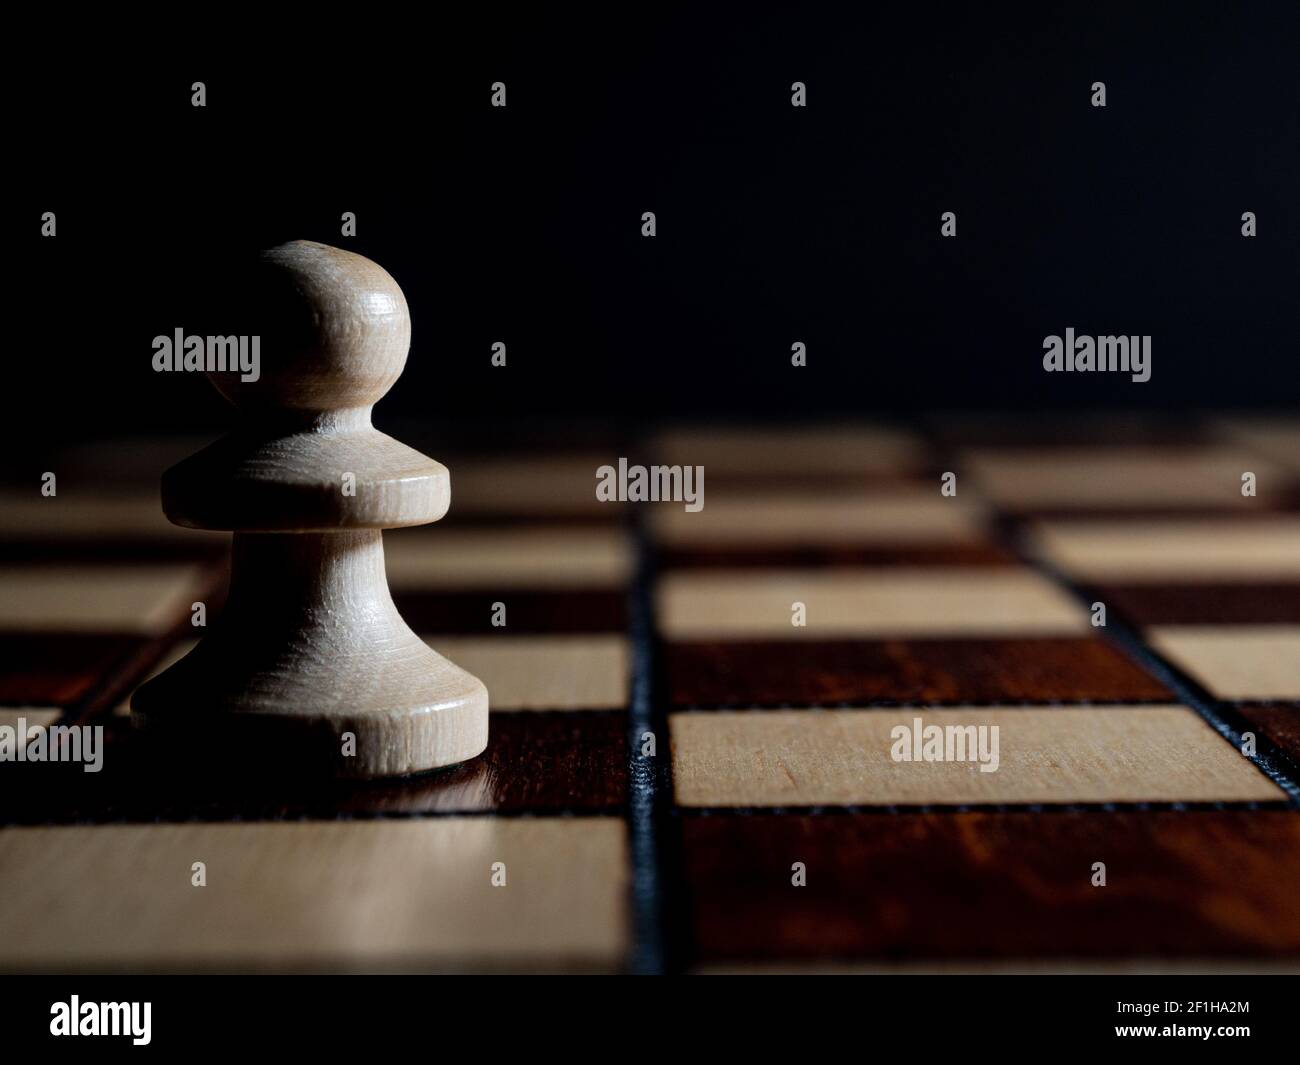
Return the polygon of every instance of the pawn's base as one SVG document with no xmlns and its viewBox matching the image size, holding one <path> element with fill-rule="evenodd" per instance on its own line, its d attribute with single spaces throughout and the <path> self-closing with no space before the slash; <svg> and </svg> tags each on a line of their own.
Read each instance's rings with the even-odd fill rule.
<svg viewBox="0 0 1300 1065">
<path fill-rule="evenodd" d="M 436 653 L 408 628 L 393 605 L 385 582 L 381 533 L 370 530 L 329 534 L 235 534 L 231 597 L 217 626 L 190 654 L 136 691 L 131 704 L 134 725 L 197 760 L 231 765 L 281 765 L 288 774 L 326 772 L 337 777 L 372 778 L 417 773 L 473 758 L 485 749 L 488 736 L 488 692 L 479 680 Z"/>
<path fill-rule="evenodd" d="M 155 744 L 176 750 L 178 757 L 209 765 L 283 770 L 287 775 L 364 779 L 414 774 L 472 759 L 484 751 L 488 738 L 488 694 L 481 682 L 420 643 L 398 661 L 390 654 L 370 667 L 356 662 L 357 683 L 341 680 L 333 671 L 318 677 L 291 671 L 231 669 L 206 641 L 180 662 L 139 689 L 132 700 L 132 725 L 148 733 Z"/>
</svg>

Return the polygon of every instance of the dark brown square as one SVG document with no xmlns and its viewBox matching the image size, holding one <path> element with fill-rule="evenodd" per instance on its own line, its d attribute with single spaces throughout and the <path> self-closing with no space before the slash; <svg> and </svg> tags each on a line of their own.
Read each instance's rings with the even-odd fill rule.
<svg viewBox="0 0 1300 1065">
<path fill-rule="evenodd" d="M 1170 700 L 1171 692 L 1111 645 L 1098 638 L 1029 638 L 1024 639 L 785 641 L 669 643 L 666 652 L 670 703 L 674 708 L 899 703 L 983 703 L 1111 701 L 1120 702 Z"/>
<path fill-rule="evenodd" d="M 1240 583 L 1199 583 L 1107 584 L 1090 590 L 1094 600 L 1102 602 L 1135 626 L 1167 624 L 1300 624 L 1300 582 Z"/>
<path fill-rule="evenodd" d="M 1292 811 L 1223 811 L 1215 812 L 857 814 L 834 816 L 716 816 L 683 818 L 684 870 L 695 961 L 869 959 L 1212 956 L 1300 954 L 1300 814 Z M 806 887 L 792 886 L 792 865 L 800 861 L 806 869 Z M 1095 862 L 1105 863 L 1106 887 L 1092 886 Z"/>
<path fill-rule="evenodd" d="M 1278 702 L 1276 703 L 1242 704 L 1237 707 L 1239 713 L 1265 737 L 1284 752 L 1296 765 L 1300 766 L 1300 702 Z"/>
<path fill-rule="evenodd" d="M 100 772 L 86 774 L 80 764 L 61 763 L 15 766 L 0 775 L 0 820 L 13 823 L 324 818 L 463 813 L 537 814 L 615 812 L 625 806 L 627 789 L 627 716 L 621 711 L 492 713 L 487 751 L 466 763 L 413 777 L 372 782 L 331 781 L 295 776 L 292 766 L 278 760 L 264 772 L 246 772 L 211 757 L 186 759 L 172 749 L 157 750 L 123 717 L 95 721 L 105 727 L 104 759 Z"/>
<path fill-rule="evenodd" d="M 552 591 L 503 589 L 492 591 L 475 590 L 395 593 L 394 600 L 405 621 L 419 634 L 473 635 L 501 633 L 502 629 L 492 625 L 496 602 L 505 604 L 508 624 L 505 630 L 512 634 L 543 634 L 621 632 L 625 630 L 627 617 L 626 592 L 619 590 L 562 590 Z"/>
<path fill-rule="evenodd" d="M 73 708 L 104 685 L 129 663 L 149 642 L 132 636 L 82 633 L 0 633 L 0 705 Z"/>
</svg>

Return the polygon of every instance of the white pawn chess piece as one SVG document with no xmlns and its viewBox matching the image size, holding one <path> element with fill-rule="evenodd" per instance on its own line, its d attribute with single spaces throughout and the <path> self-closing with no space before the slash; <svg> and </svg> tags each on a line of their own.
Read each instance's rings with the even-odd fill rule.
<svg viewBox="0 0 1300 1065">
<path fill-rule="evenodd" d="M 163 508 L 173 524 L 234 532 L 230 594 L 220 620 L 190 654 L 139 689 L 132 700 L 133 723 L 161 740 L 200 745 L 226 765 L 255 762 L 361 778 L 408 774 L 464 761 L 484 751 L 488 733 L 488 694 L 482 682 L 431 650 L 404 622 L 390 598 L 380 530 L 434 522 L 446 514 L 451 496 L 447 468 L 377 430 L 371 425 L 371 409 L 399 377 L 408 355 L 410 323 L 405 297 L 391 275 L 362 255 L 299 240 L 263 253 L 248 300 L 260 331 L 260 375 L 245 382 L 237 370 L 209 375 L 244 416 L 240 429 L 165 472 L 162 484 Z"/>
</svg>

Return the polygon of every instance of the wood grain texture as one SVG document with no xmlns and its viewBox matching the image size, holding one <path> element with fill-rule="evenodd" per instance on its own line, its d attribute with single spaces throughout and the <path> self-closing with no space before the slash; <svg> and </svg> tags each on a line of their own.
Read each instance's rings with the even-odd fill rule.
<svg viewBox="0 0 1300 1065">
<path fill-rule="evenodd" d="M 1283 801 L 1286 795 L 1186 707 L 1149 707 L 1093 708 L 1041 707 L 807 711 L 752 711 L 673 714 L 670 719 L 676 802 L 687 807 L 799 807 L 829 805 L 932 805 L 1044 803 Z M 976 762 L 904 762 L 891 759 L 891 730 L 900 725 L 910 730 L 918 717 L 927 726 L 998 728 L 997 770 L 983 773 Z"/>
<path fill-rule="evenodd" d="M 369 426 L 369 410 L 353 421 L 333 422 L 327 433 L 317 425 L 294 431 L 281 426 L 258 426 L 236 431 L 164 473 L 162 484 L 163 507 L 171 522 L 194 529 L 260 531 L 323 531 L 337 529 L 394 528 L 436 521 L 445 515 L 450 503 L 450 477 L 446 467 Z M 344 491 L 345 477 L 352 476 L 351 493 Z"/>
<path fill-rule="evenodd" d="M 895 972 L 1295 968 L 1300 963 L 1295 906 L 1297 832 L 1278 829 L 1278 792 L 1202 721 L 1180 710 L 1168 728 L 1118 733 L 1175 698 L 1100 631 L 1066 636 L 660 640 L 655 690 L 672 713 L 656 761 L 670 791 L 679 721 L 704 719 L 705 787 L 759 793 L 753 808 L 676 806 L 658 827 L 668 936 L 683 932 L 687 967 Z M 642 456 L 635 441 L 603 440 L 583 458 L 576 430 L 554 464 L 540 428 L 518 455 L 505 449 L 501 427 L 428 423 L 397 434 L 443 458 L 480 448 L 480 458 L 450 462 L 455 508 L 438 527 L 395 530 L 383 538 L 394 603 L 413 633 L 503 695 L 502 678 L 516 689 L 505 705 L 592 705 L 586 710 L 493 710 L 482 755 L 429 773 L 378 780 L 322 779 L 275 759 L 264 773 L 222 762 L 225 744 L 200 731 L 193 746 L 155 746 L 112 709 L 176 636 L 103 636 L 77 631 L 0 634 L 0 719 L 27 705 L 52 714 L 62 701 L 27 698 L 62 690 L 81 719 L 105 723 L 107 751 L 99 774 L 73 766 L 0 766 L 0 824 L 111 832 L 356 825 L 351 844 L 330 832 L 223 846 L 211 884 L 239 894 L 188 912 L 156 893 L 163 878 L 144 850 L 172 868 L 168 848 L 118 843 L 106 864 L 93 842 L 81 866 L 62 845 L 23 852 L 26 892 L 76 900 L 98 955 L 90 969 L 554 969 L 620 967 L 629 949 L 625 912 L 617 950 L 579 952 L 565 922 L 590 897 L 627 899 L 627 863 L 567 862 L 568 844 L 544 844 L 548 883 L 566 882 L 523 931 L 499 914 L 481 915 L 457 878 L 466 847 L 382 835 L 384 826 L 472 819 L 488 824 L 623 824 L 628 813 L 630 719 L 624 710 L 596 708 L 589 675 L 528 647 L 530 636 L 624 637 L 635 560 L 633 537 L 616 523 L 656 512 L 591 506 L 592 456 Z M 712 535 L 653 545 L 661 575 L 763 577 L 762 571 L 855 569 L 863 577 L 960 568 L 975 580 L 1020 567 L 993 539 L 1018 527 L 981 508 L 973 478 L 960 478 L 964 528 L 927 529 L 945 459 L 918 446 L 899 462 L 830 449 L 821 469 L 782 456 L 788 437 L 767 457 L 736 438 L 733 467 L 706 465 L 706 511 L 750 502 L 795 507 L 788 533 L 751 533 L 742 506 Z M 1083 578 L 1119 617 L 1141 626 L 1293 624 L 1290 519 L 1237 509 L 1221 521 L 1187 521 L 1215 504 L 1129 504 L 1070 510 L 1082 544 L 1131 567 L 1116 578 Z M 976 723 L 1004 714 L 994 784 L 1005 796 L 1046 794 L 1043 810 L 972 815 L 949 805 L 972 784 L 951 766 L 914 764 L 901 790 L 931 794 L 929 814 L 875 812 L 873 796 L 899 787 L 894 764 L 866 765 L 858 730 L 818 723 L 880 714 L 898 722 L 953 711 Z M 95 478 L 59 460 L 61 504 L 101 498 L 106 530 L 40 531 L 47 513 L 33 508 L 33 532 L 0 537 L 0 564 L 186 560 L 203 533 L 156 534 L 160 513 L 132 530 L 148 491 L 114 518 L 108 484 L 154 483 L 168 449 L 148 447 L 121 463 L 103 446 Z M 1166 813 L 1063 812 L 1050 795 L 1136 793 L 1142 786 L 1200 795 L 1238 769 L 1265 783 L 1264 808 Z M 1062 420 L 1057 441 L 1035 439 L 1019 417 L 993 427 L 1012 438 L 1071 451 L 1085 444 L 1205 445 L 1203 430 L 1184 418 L 1177 433 L 1142 423 L 1126 437 Z M 1254 729 L 1278 766 L 1300 761 L 1297 699 L 1222 707 L 1233 725 Z M 843 517 L 840 532 L 800 532 L 817 496 Z M 858 500 L 897 500 L 893 530 L 871 528 Z M 1170 528 L 1192 530 L 1193 548 L 1150 539 Z M 792 888 L 790 864 L 808 862 L 809 887 Z M 1093 860 L 1108 862 L 1108 887 L 1089 884 Z M 29 908 L 28 947 L 49 914 Z M 36 959 L 29 967 L 66 972 L 80 964 Z M 508 627 L 492 627 L 492 605 L 506 603 Z M 151 939 L 171 954 L 161 964 L 147 961 Z M 787 729 L 756 737 L 745 730 L 755 722 Z M 444 923 L 457 921 L 460 941 L 439 939 Z M 209 597 L 210 628 L 221 624 L 217 596 Z M 119 652 L 96 658 L 102 640 L 118 640 Z M 57 949 L 79 958 L 71 929 Z M 189 852 L 175 882 L 188 888 Z M 1179 521 L 1150 520 L 1162 508 Z"/>
<path fill-rule="evenodd" d="M 492 693 L 492 707 L 497 711 L 598 710 L 626 708 L 629 677 L 629 651 L 626 637 L 614 634 L 570 636 L 516 636 L 499 633 L 493 637 L 439 637 L 438 646 L 456 661 L 482 679 Z"/>
<path fill-rule="evenodd" d="M 388 528 L 434 522 L 448 510 L 449 486 L 445 467 L 371 427 L 371 408 L 398 379 L 406 362 L 411 326 L 405 297 L 394 279 L 374 262 L 350 252 L 309 241 L 293 241 L 263 252 L 249 281 L 244 303 L 231 311 L 249 324 L 248 334 L 260 337 L 263 350 L 257 380 L 244 380 L 237 371 L 208 374 L 215 386 L 245 414 L 239 429 L 166 471 L 162 480 L 163 509 L 174 523 L 198 528 L 252 531 L 320 531 L 332 529 Z M 343 475 L 353 473 L 354 491 L 343 491 Z"/>
<path fill-rule="evenodd" d="M 682 820 L 686 885 L 690 891 L 693 956 L 698 960 L 851 958 L 934 959 L 1296 956 L 1300 951 L 1300 815 L 1292 811 L 1211 812 L 951 813 L 889 815 L 690 817 Z M 791 864 L 799 860 L 807 866 L 807 887 L 791 887 Z M 1106 862 L 1107 887 L 1092 887 L 1092 862 Z"/>
<path fill-rule="evenodd" d="M 1033 545 L 1041 556 L 1070 575 L 1083 579 L 1132 583 L 1168 583 L 1176 581 L 1234 581 L 1251 582 L 1300 579 L 1300 517 L 1262 517 L 1248 522 L 1230 519 L 1170 521 L 1152 520 L 1043 522 L 1033 532 Z"/>
<path fill-rule="evenodd" d="M 332 534 L 236 534 L 230 596 L 218 622 L 191 653 L 138 690 L 132 698 L 133 721 L 161 738 L 218 752 L 233 763 L 264 752 L 269 741 L 282 750 L 285 761 L 343 775 L 365 777 L 405 774 L 457 762 L 481 753 L 487 741 L 487 692 L 480 681 L 434 652 L 406 626 L 387 592 L 381 532 L 367 530 Z M 343 739 L 355 736 L 355 752 L 348 750 Z"/>
<path fill-rule="evenodd" d="M 206 766 L 197 759 L 169 759 L 150 745 L 149 738 L 116 715 L 103 719 L 104 757 L 99 773 L 84 773 L 80 764 L 8 765 L 0 775 L 0 823 L 37 824 L 176 821 L 283 820 L 463 813 L 529 814 L 612 813 L 624 808 L 627 796 L 627 717 L 619 711 L 585 711 L 574 713 L 492 713 L 489 746 L 479 758 L 430 773 L 384 781 L 333 780 L 314 775 L 297 775 L 280 764 L 261 772 L 230 773 L 227 766 Z"/>
<path fill-rule="evenodd" d="M 1250 700 L 1300 699 L 1300 625 L 1205 626 L 1156 626 L 1149 630 L 1148 639 L 1154 648 L 1202 684 L 1219 699 Z"/>
<path fill-rule="evenodd" d="M 940 497 L 938 479 L 932 488 L 912 490 L 901 489 L 807 494 L 758 493 L 750 497 L 727 496 L 716 498 L 707 492 L 707 471 L 704 509 L 692 513 L 679 506 L 658 506 L 653 512 L 653 528 L 660 543 L 672 548 L 724 545 L 794 548 L 840 546 L 967 544 L 982 539 L 983 511 L 961 499 Z"/>
<path fill-rule="evenodd" d="M 434 522 L 449 508 L 449 477 L 444 466 L 373 429 L 370 410 L 400 376 L 409 349 L 410 321 L 402 289 L 381 267 L 358 254 L 297 240 L 262 254 L 240 312 L 265 350 L 259 374 L 241 375 L 238 368 L 208 374 L 218 389 L 245 413 L 239 429 L 165 472 L 162 481 L 163 510 L 178 525 L 233 530 L 231 592 L 219 622 L 191 653 L 139 689 L 132 698 L 133 722 L 159 741 L 221 757 L 234 766 L 277 749 L 287 764 L 361 778 L 409 774 L 462 761 L 481 753 L 487 743 L 488 695 L 480 681 L 434 652 L 402 621 L 387 586 L 381 529 Z"/>
<path fill-rule="evenodd" d="M 667 638 L 677 640 L 736 638 L 812 640 L 846 637 L 933 637 L 1085 634 L 1091 626 L 1086 611 L 1072 596 L 1031 569 L 1013 568 L 984 570 L 934 568 L 889 570 L 831 569 L 771 571 L 696 571 L 668 573 L 659 580 L 656 602 L 659 629 Z M 804 603 L 804 626 L 793 625 L 793 604 Z"/>
<path fill-rule="evenodd" d="M 12 970 L 124 969 L 165 970 L 343 968 L 362 969 L 618 968 L 627 950 L 625 827 L 617 819 L 437 819 L 426 820 L 9 828 L 0 832 L 0 868 L 9 901 L 0 915 L 0 968 Z M 191 864 L 206 862 L 207 887 L 191 887 Z M 494 862 L 506 863 L 507 885 L 493 888 L 490 879 Z"/>
<path fill-rule="evenodd" d="M 999 505 L 1010 510 L 1047 507 L 1087 510 L 1094 507 L 1210 506 L 1227 510 L 1251 510 L 1270 505 L 1270 495 L 1290 482 L 1275 464 L 1246 449 L 1228 446 L 1159 449 L 1112 446 L 1077 449 L 971 449 L 960 456 L 961 469 L 970 471 L 982 492 Z M 1258 477 L 1258 495 L 1252 498 L 1241 495 L 1241 475 L 1250 470 Z"/>
<path fill-rule="evenodd" d="M 1280 582 L 1221 582 L 1158 584 L 1102 584 L 1090 589 L 1090 598 L 1103 602 L 1135 626 L 1159 625 L 1300 624 L 1300 581 Z"/>
<path fill-rule="evenodd" d="M 194 601 L 203 599 L 211 582 L 202 567 L 188 564 L 83 566 L 54 564 L 35 566 L 0 566 L 0 631 L 84 632 L 146 636 L 157 636 L 173 627 L 188 614 Z"/>
<path fill-rule="evenodd" d="M 1036 638 L 1020 639 L 673 642 L 664 647 L 670 700 L 673 707 L 815 706 L 875 702 L 917 703 L 1131 701 L 1169 701 L 1171 692 L 1112 646 L 1097 638 Z"/>
</svg>

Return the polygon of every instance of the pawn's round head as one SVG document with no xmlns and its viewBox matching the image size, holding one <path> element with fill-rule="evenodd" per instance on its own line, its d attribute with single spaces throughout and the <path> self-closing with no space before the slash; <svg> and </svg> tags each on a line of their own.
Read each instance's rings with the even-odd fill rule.
<svg viewBox="0 0 1300 1065">
<path fill-rule="evenodd" d="M 404 368 L 410 341 L 410 319 L 404 295 L 394 279 L 375 262 L 354 253 L 310 241 L 295 241 L 269 249 L 260 256 L 249 285 L 237 297 L 248 301 L 248 306 L 231 309 L 236 313 L 247 312 L 257 340 L 258 364 L 253 374 L 239 369 L 209 373 L 217 389 L 241 409 L 265 412 L 277 410 L 320 412 L 369 407 L 387 392 Z"/>
</svg>

